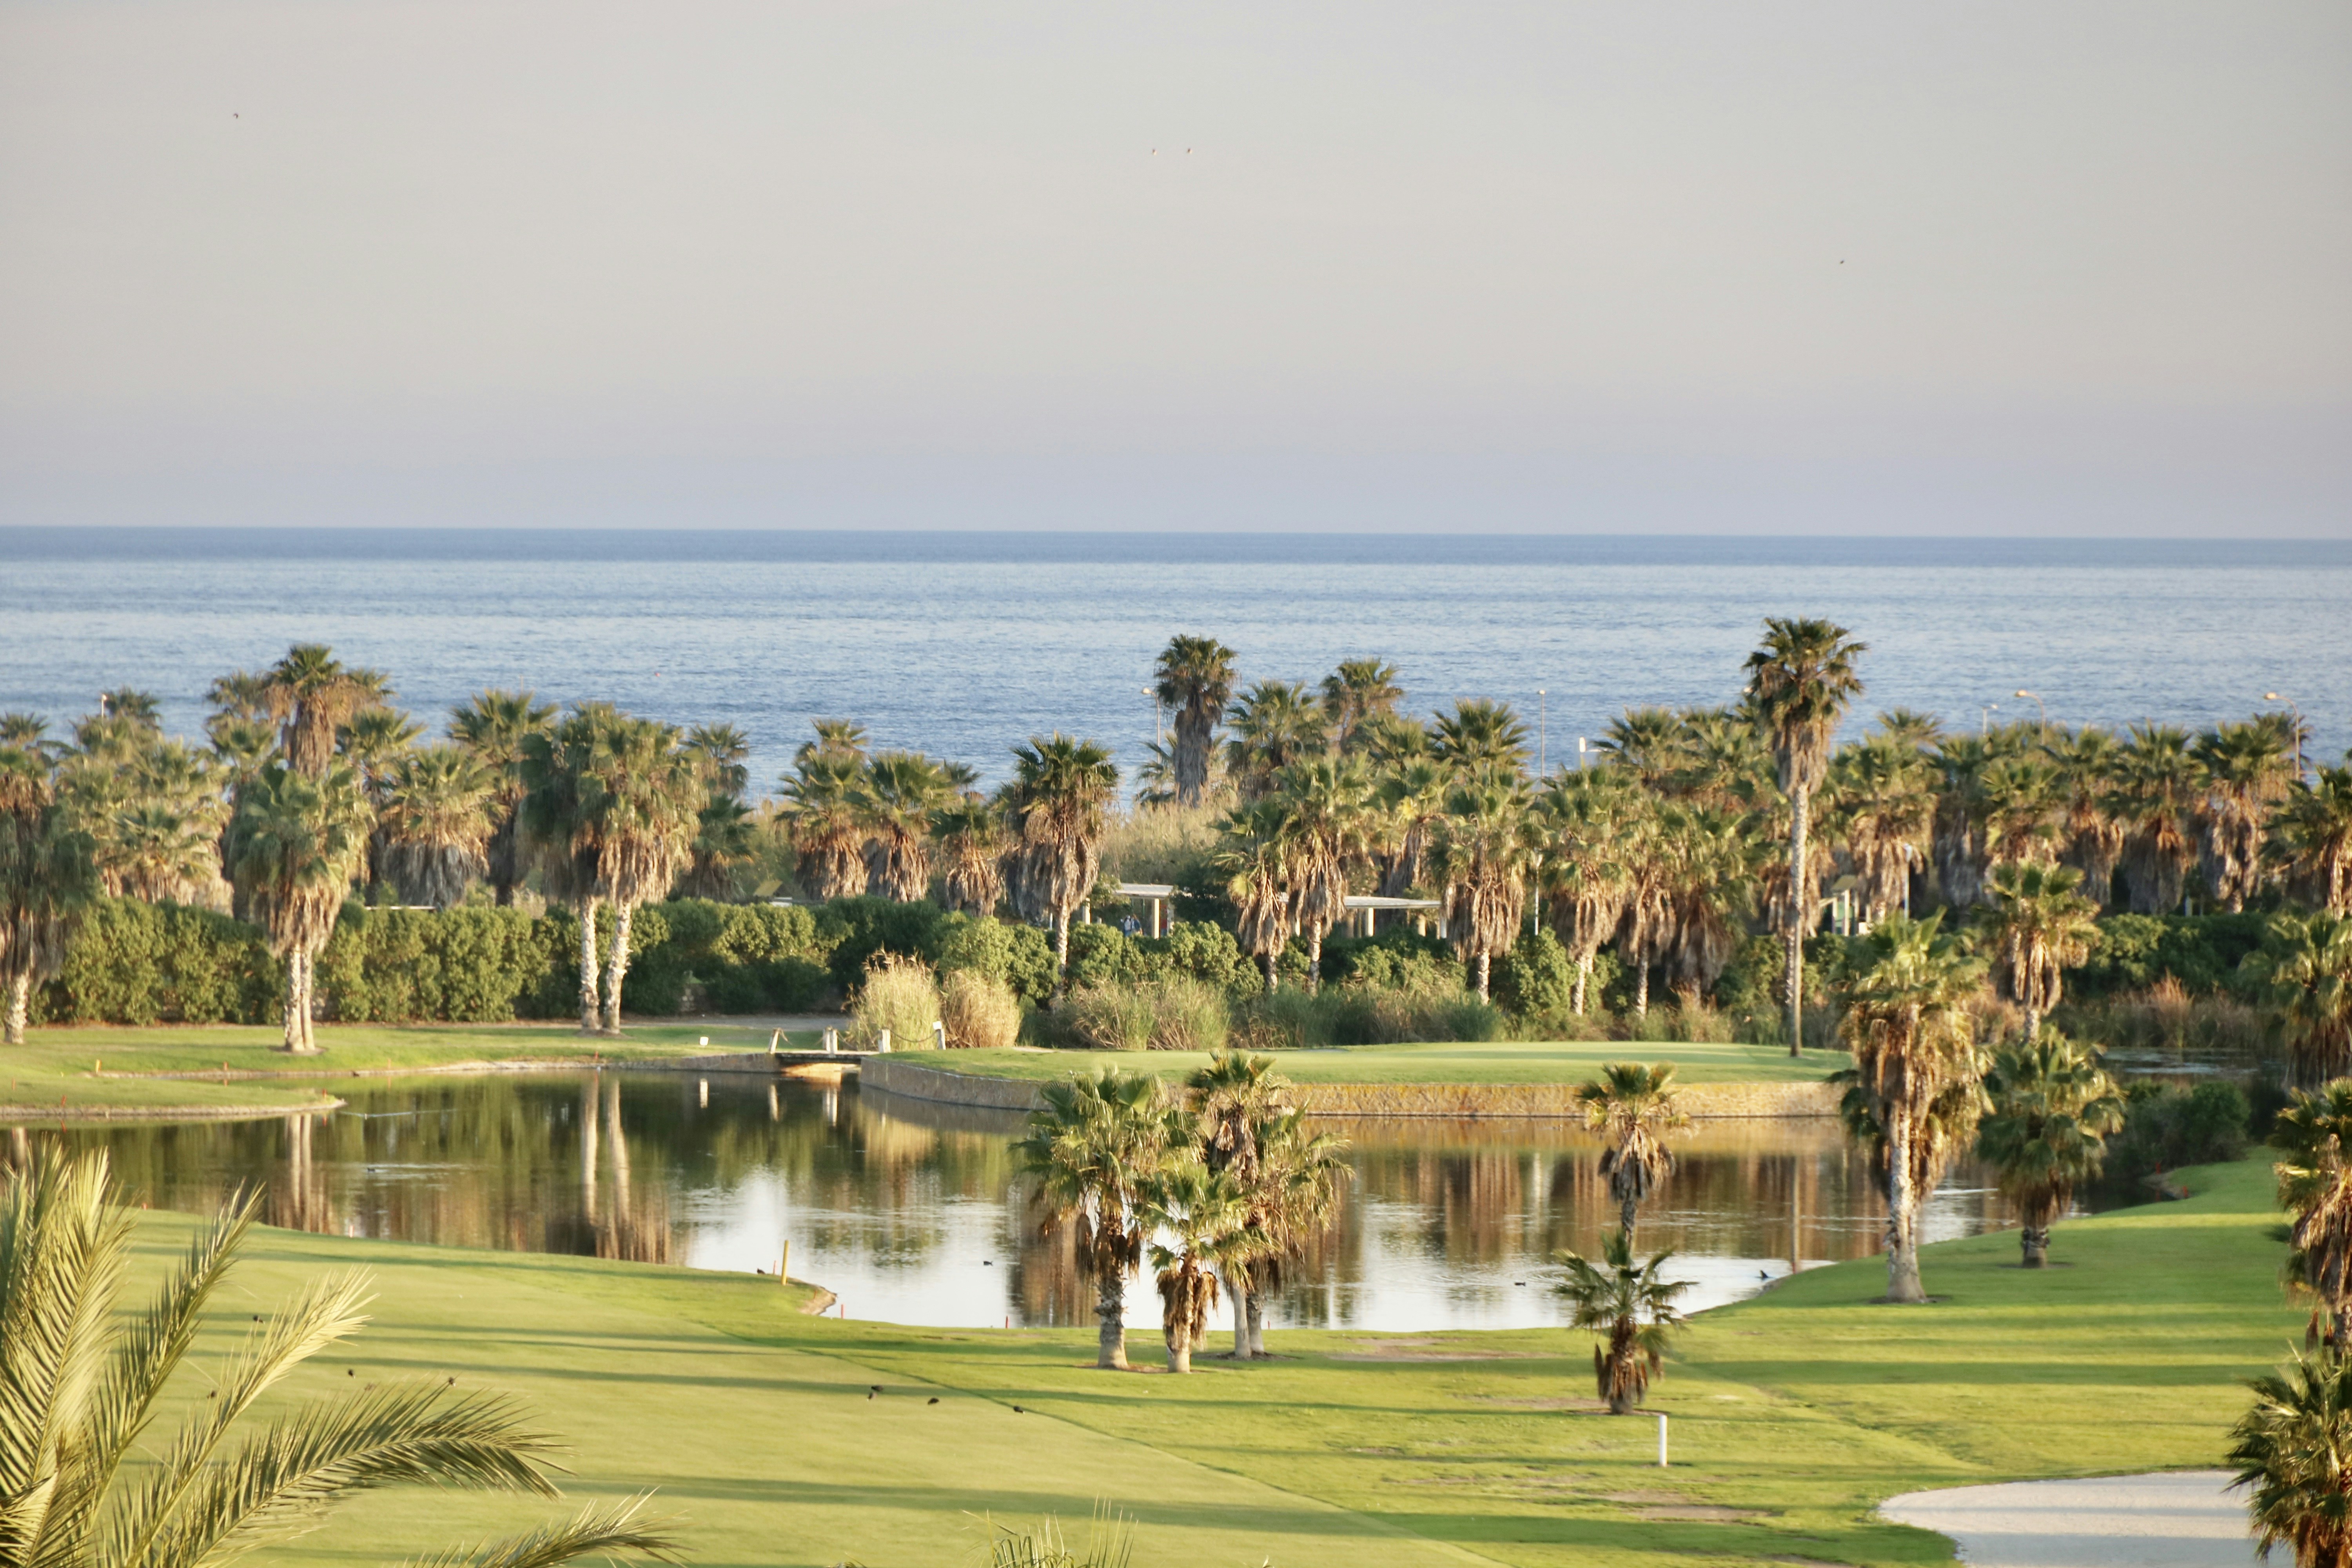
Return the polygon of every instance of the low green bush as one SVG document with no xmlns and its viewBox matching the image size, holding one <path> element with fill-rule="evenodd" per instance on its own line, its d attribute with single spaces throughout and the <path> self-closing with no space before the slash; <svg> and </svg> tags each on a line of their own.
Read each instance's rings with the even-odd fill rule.
<svg viewBox="0 0 2352 1568">
<path fill-rule="evenodd" d="M 270 955 L 257 930 L 211 910 L 102 897 L 90 907 L 67 947 L 58 974 L 31 996 L 31 1015 L 36 1022 L 145 1025 L 165 1020 L 193 1023 L 267 1023 L 283 1011 L 284 966 Z"/>
<path fill-rule="evenodd" d="M 2239 1085 L 2223 1079 L 2208 1079 L 2191 1087 L 2142 1080 L 2128 1087 L 2125 1126 L 2109 1139 L 2103 1181 L 2112 1187 L 2128 1187 L 2154 1174 L 2189 1165 L 2231 1162 L 2243 1156 L 2250 1142 L 2251 1104 Z"/>
<path fill-rule="evenodd" d="M 1178 921 L 1171 923 L 1164 938 L 1143 938 L 1133 942 L 1147 970 L 1155 976 L 1190 978 L 1230 994 L 1247 994 L 1263 989 L 1263 975 L 1255 961 L 1241 951 L 1232 932 L 1221 925 L 1202 921 Z"/>
<path fill-rule="evenodd" d="M 2253 981 L 2240 970 L 2243 958 L 2262 946 L 2266 917 L 2253 913 L 2194 916 L 2115 915 L 2099 920 L 2097 939 L 2086 963 L 2067 973 L 2066 989 L 2078 999 L 2088 1000 L 2150 990 L 2168 976 L 2193 997 L 2220 994 L 2250 994 Z"/>
<path fill-rule="evenodd" d="M 938 962 L 942 975 L 954 971 L 971 971 L 1008 988 L 1014 996 L 1031 1005 L 1042 1005 L 1051 997 L 1055 986 L 1055 957 L 1050 934 L 1037 927 L 983 917 L 975 919 L 960 913 L 947 916 L 940 926 Z"/>
</svg>

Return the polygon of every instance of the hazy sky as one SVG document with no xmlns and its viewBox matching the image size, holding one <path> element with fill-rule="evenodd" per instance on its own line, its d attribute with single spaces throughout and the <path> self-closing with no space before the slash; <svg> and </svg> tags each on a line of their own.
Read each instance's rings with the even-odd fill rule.
<svg viewBox="0 0 2352 1568">
<path fill-rule="evenodd" d="M 2352 534 L 2352 7 L 2336 1 L 1389 5 L 835 4 L 467 0 L 0 0 L 0 522 L 510 523 L 2263 534 Z"/>
</svg>

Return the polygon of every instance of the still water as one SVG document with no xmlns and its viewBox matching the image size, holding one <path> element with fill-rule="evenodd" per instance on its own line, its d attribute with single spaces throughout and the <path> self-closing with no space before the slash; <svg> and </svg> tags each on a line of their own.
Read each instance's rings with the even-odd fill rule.
<svg viewBox="0 0 2352 1568">
<path fill-rule="evenodd" d="M 950 1326 L 1089 1324 L 1092 1302 L 1063 1245 L 1038 1241 L 1007 1146 L 1020 1117 L 748 1076 L 550 1072 L 353 1082 L 348 1110 L 322 1118 L 71 1130 L 69 1142 L 110 1148 L 121 1178 L 147 1202 L 204 1211 L 237 1183 L 261 1184 L 269 1223 L 329 1234 L 772 1272 L 788 1241 L 793 1276 L 831 1288 L 850 1317 Z M 1274 1322 L 1391 1331 L 1535 1326 L 1559 1321 L 1548 1259 L 1563 1248 L 1591 1249 L 1615 1218 L 1591 1137 L 1564 1123 L 1328 1122 L 1352 1141 L 1352 1175 L 1338 1226 L 1276 1303 Z M 1673 1247 L 1694 1308 L 1737 1299 L 1792 1268 L 1876 1252 L 1884 1214 L 1862 1162 L 1830 1121 L 1704 1122 L 1676 1142 L 1681 1167 L 1643 1213 L 1643 1245 Z M 1965 1167 L 1935 1196 L 1926 1221 L 1932 1240 L 2008 1224 L 2001 1201 Z M 1147 1286 L 1131 1293 L 1131 1323 L 1156 1325 L 1157 1299 Z"/>
</svg>

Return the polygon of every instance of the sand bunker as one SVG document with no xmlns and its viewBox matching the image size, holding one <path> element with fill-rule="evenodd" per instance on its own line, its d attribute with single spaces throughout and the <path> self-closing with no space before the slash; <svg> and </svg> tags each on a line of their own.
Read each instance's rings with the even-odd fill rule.
<svg viewBox="0 0 2352 1568">
<path fill-rule="evenodd" d="M 1974 1568 L 2247 1568 L 2254 1561 L 2242 1494 L 2224 1491 L 2231 1476 L 2221 1471 L 2195 1471 L 2071 1480 L 2011 1483 L 1917 1492 L 1889 1500 L 1879 1511 L 1889 1520 L 1942 1533 L 1957 1542 L 1960 1558 Z"/>
</svg>

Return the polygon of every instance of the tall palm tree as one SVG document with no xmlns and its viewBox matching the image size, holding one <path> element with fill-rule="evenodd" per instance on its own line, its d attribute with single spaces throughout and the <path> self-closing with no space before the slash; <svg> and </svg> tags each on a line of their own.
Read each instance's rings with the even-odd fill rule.
<svg viewBox="0 0 2352 1568">
<path fill-rule="evenodd" d="M 1188 806 L 1201 805 L 1208 784 L 1217 727 L 1223 715 L 1236 680 L 1234 652 L 1212 637 L 1177 636 L 1160 654 L 1153 670 L 1155 700 L 1172 711 L 1175 803 Z"/>
<path fill-rule="evenodd" d="M 1982 781 L 1986 770 L 2006 753 L 2006 742 L 1992 736 L 1960 734 L 1942 738 L 1931 757 L 1937 782 L 1931 847 L 1937 887 L 1946 906 L 1964 910 L 1982 901 L 1985 868 Z"/>
<path fill-rule="evenodd" d="M 1600 1167 L 1621 1210 L 1621 1229 L 1630 1247 L 1640 1205 L 1675 1168 L 1675 1158 L 1663 1141 L 1664 1133 L 1688 1126 L 1690 1119 L 1677 1106 L 1674 1063 L 1661 1063 L 1648 1068 L 1634 1062 L 1604 1063 L 1600 1078 L 1579 1086 L 1576 1098 L 1584 1110 L 1585 1126 L 1607 1141 Z"/>
<path fill-rule="evenodd" d="M 1940 722 L 1935 715 L 1904 708 L 1881 711 L 1876 718 L 1877 734 L 1897 744 L 1923 752 L 1934 747 L 1944 737 Z"/>
<path fill-rule="evenodd" d="M 944 855 L 943 890 L 949 908 L 980 917 L 992 915 L 1005 890 L 1002 862 L 1009 843 L 1003 818 L 992 804 L 979 795 L 967 794 L 933 810 L 929 831 Z"/>
<path fill-rule="evenodd" d="M 737 896 L 737 871 L 755 858 L 758 828 L 755 814 L 743 798 L 749 787 L 750 737 L 732 724 L 704 724 L 688 730 L 681 749 L 703 787 L 704 796 L 688 866 L 679 878 L 677 890 L 682 896 L 725 901 Z"/>
<path fill-rule="evenodd" d="M 2084 893 L 2103 910 L 2112 900 L 2114 871 L 2121 857 L 2125 835 L 2111 808 L 2120 747 L 2111 731 L 2090 726 L 2054 737 L 2044 746 L 2054 762 L 2061 805 L 2062 861 L 2082 871 Z"/>
<path fill-rule="evenodd" d="M 1630 708 L 1608 722 L 1596 744 L 1606 766 L 1627 773 L 1655 795 L 1667 793 L 1687 761 L 1686 737 L 1683 718 L 1665 707 Z"/>
<path fill-rule="evenodd" d="M 325 645 L 299 644 L 268 671 L 264 689 L 269 718 L 281 727 L 281 747 L 288 765 L 295 772 L 313 780 L 323 778 L 334 761 L 338 733 L 362 710 L 382 705 L 392 694 L 385 677 L 378 671 L 343 666 Z"/>
<path fill-rule="evenodd" d="M 1917 1270 L 1916 1211 L 1929 1194 L 1916 1186 L 1914 1138 L 1941 1096 L 1951 1088 L 1973 1090 L 1979 1077 L 1972 1024 L 1967 1005 L 1981 984 L 1981 965 L 1966 956 L 1954 940 L 1939 931 L 1940 911 L 1921 921 L 1892 916 L 1864 939 L 1864 962 L 1846 986 L 1840 1034 L 1854 1057 L 1853 1083 L 1862 1105 L 1885 1139 L 1888 1216 L 1889 1300 L 1906 1304 L 1927 1300 Z"/>
<path fill-rule="evenodd" d="M 1566 1273 L 1554 1290 L 1570 1304 L 1571 1328 L 1601 1333 L 1603 1342 L 1593 1350 L 1597 1393 L 1614 1415 L 1631 1414 L 1645 1397 L 1650 1382 L 1662 1373 L 1663 1356 L 1674 1331 L 1684 1324 L 1677 1300 L 1694 1282 L 1665 1280 L 1663 1270 L 1672 1254 L 1662 1251 L 1640 1265 L 1633 1260 L 1631 1234 L 1622 1230 L 1606 1235 L 1599 1265 L 1572 1251 L 1559 1258 Z"/>
<path fill-rule="evenodd" d="M 601 1025 L 600 971 L 597 915 L 607 895 L 602 878 L 597 822 L 590 816 L 584 797 L 585 781 L 602 730 L 620 721 L 618 710 L 606 704 L 585 702 L 544 729 L 528 731 L 520 739 L 518 770 L 522 791 L 519 809 L 520 833 L 532 858 L 538 861 L 548 898 L 572 908 L 579 921 L 578 994 L 582 1034 L 596 1034 Z"/>
<path fill-rule="evenodd" d="M 269 951 L 288 962 L 288 982 L 282 1050 L 314 1055 L 319 1049 L 312 1029 L 312 968 L 315 956 L 331 937 L 353 879 L 363 867 L 373 816 L 356 775 L 340 763 L 315 778 L 282 763 L 271 763 L 251 784 L 240 808 L 238 878 L 248 889 L 253 919 L 262 928 Z"/>
<path fill-rule="evenodd" d="M 1321 683 L 1323 708 L 1333 727 L 1336 746 L 1348 752 L 1360 724 L 1376 715 L 1394 715 L 1406 692 L 1398 682 L 1398 668 L 1375 658 L 1344 660 Z"/>
<path fill-rule="evenodd" d="M 1525 724 L 1507 703 L 1483 699 L 1462 699 L 1449 710 L 1432 719 L 1432 755 L 1458 780 L 1519 774 L 1526 770 L 1532 747 Z"/>
<path fill-rule="evenodd" d="M 1450 891 L 1448 915 L 1451 935 L 1457 950 L 1470 968 L 1480 1002 L 1490 1000 L 1493 960 L 1512 951 L 1525 913 L 1528 887 L 1540 849 L 1540 834 L 1532 818 L 1526 780 L 1517 775 L 1491 774 L 1452 790 L 1433 851 L 1433 865 Z"/>
<path fill-rule="evenodd" d="M 2025 1011 L 2024 1038 L 2034 1039 L 2044 1018 L 2062 1000 L 2063 970 L 2085 963 L 2097 934 L 2096 906 L 2076 891 L 2082 875 L 2071 868 L 2012 862 L 1994 868 L 1990 880 L 1995 901 L 1990 922 L 1995 943 L 1994 971 L 2005 993 Z"/>
<path fill-rule="evenodd" d="M 1018 834 L 1024 882 L 1055 922 L 1057 987 L 1066 987 L 1070 916 L 1090 897 L 1100 870 L 1099 849 L 1106 807 L 1116 796 L 1119 776 L 1108 750 L 1092 742 L 1076 740 L 1057 732 L 1013 748 L 1015 773 L 1010 794 L 1011 814 Z"/>
<path fill-rule="evenodd" d="M 1980 853 L 1986 875 L 2001 866 L 2054 861 L 2062 837 L 2066 791 L 2055 766 L 2043 755 L 2032 751 L 2019 751 L 1990 759 L 1976 780 L 1976 799 L 1980 835 Z"/>
<path fill-rule="evenodd" d="M 1539 820 L 1546 836 L 1538 879 L 1555 928 L 1577 969 L 1570 1006 L 1578 1016 L 1585 1013 L 1591 965 L 1600 947 L 1614 936 L 1623 921 L 1633 889 L 1633 877 L 1622 852 L 1630 816 L 1644 805 L 1633 780 L 1611 768 L 1568 770 L 1547 780 L 1538 801 Z"/>
<path fill-rule="evenodd" d="M 1242 950 L 1259 959 L 1268 993 L 1278 989 L 1279 961 L 1290 936 L 1293 920 L 1290 901 L 1297 879 L 1291 869 L 1292 843 L 1286 832 L 1286 814 L 1279 801 L 1264 800 L 1237 807 L 1227 816 L 1213 866 L 1225 879 L 1225 894 L 1234 909 L 1236 938 Z"/>
<path fill-rule="evenodd" d="M 1784 986 L 1791 1056 L 1802 1050 L 1802 943 L 1817 918 L 1809 878 L 1807 832 L 1811 799 L 1825 777 L 1832 740 L 1849 705 L 1864 688 L 1854 666 L 1866 647 L 1841 627 L 1823 620 L 1767 617 L 1765 643 L 1748 658 L 1747 698 L 1769 742 L 1780 789 L 1789 800 L 1789 883 L 1796 892 L 1784 929 Z"/>
<path fill-rule="evenodd" d="M 1755 900 L 1757 847 L 1741 818 L 1723 811 L 1670 804 L 1661 812 L 1655 836 L 1661 851 L 1669 937 L 1662 955 L 1667 963 L 1669 983 L 1686 1016 L 1696 1011 L 1719 978 L 1746 933 L 1745 916 Z"/>
<path fill-rule="evenodd" d="M 899 902 L 913 902 L 927 896 L 930 876 L 929 831 L 932 813 L 949 799 L 952 792 L 941 768 L 926 756 L 908 752 L 883 752 L 869 760 L 855 798 L 866 840 L 867 885 L 882 896 Z"/>
<path fill-rule="evenodd" d="M 693 760 L 681 750 L 677 730 L 656 721 L 622 716 L 600 729 L 580 781 L 581 815 L 593 825 L 597 883 L 614 910 L 614 940 L 605 965 L 602 1029 L 607 1035 L 620 1034 L 623 987 L 630 957 L 633 914 L 638 904 L 666 898 L 677 873 L 688 863 L 706 794 Z"/>
<path fill-rule="evenodd" d="M 2203 838 L 2201 856 L 2209 886 L 2231 912 L 2241 912 L 2261 886 L 2263 850 L 2273 809 L 2298 781 L 2291 748 L 2295 737 L 2290 719 L 2275 721 L 2268 715 L 2245 723 L 2223 723 L 2199 735 L 2189 752 L 2203 774 L 2204 791 L 2197 814 Z"/>
<path fill-rule="evenodd" d="M 1328 1229 L 1345 1173 L 1345 1140 L 1307 1130 L 1302 1113 L 1286 1103 L 1288 1087 L 1270 1057 L 1221 1051 L 1187 1080 L 1193 1138 L 1208 1168 L 1235 1183 L 1246 1206 L 1247 1223 L 1217 1248 L 1218 1266 L 1234 1310 L 1234 1357 L 1264 1356 L 1264 1301 L 1281 1286 L 1284 1271 Z"/>
<path fill-rule="evenodd" d="M 365 1276 L 323 1278 L 261 1324 L 225 1365 L 199 1372 L 209 1391 L 198 1399 L 184 1376 L 204 1321 L 227 1289 L 259 1194 L 232 1200 L 198 1235 L 141 1312 L 121 1300 L 137 1237 L 133 1214 L 114 1194 L 102 1152 L 69 1160 L 45 1152 L 0 1186 L 0 1562 L 68 1568 L 201 1568 L 314 1526 L 320 1512 L 360 1492 L 404 1482 L 559 1496 L 544 1471 L 555 1445 L 526 1426 L 521 1412 L 504 1395 L 456 1392 L 437 1379 L 396 1383 L 284 1408 L 265 1430 L 244 1433 L 245 1416 L 302 1364 L 364 1325 Z M 409 1568 L 457 1563 L 536 1568 L 628 1551 L 675 1562 L 672 1542 L 635 1521 L 643 1499 L 499 1542 L 410 1560 Z M 182 1411 L 168 1440 L 149 1434 L 173 1405 Z"/>
<path fill-rule="evenodd" d="M 2188 751 L 2189 736 L 2179 728 L 2144 724 L 2132 727 L 2131 740 L 2120 749 L 2114 772 L 2115 786 L 2109 808 L 2125 830 L 2121 865 L 2133 913 L 2161 914 L 2174 911 L 2181 904 L 2183 879 L 2194 850 L 2188 833 L 2201 785 L 2199 767 Z"/>
<path fill-rule="evenodd" d="M 795 850 L 799 880 L 811 896 L 824 901 L 865 892 L 870 870 L 863 849 L 866 837 L 860 798 L 865 763 L 858 757 L 803 748 L 807 752 L 781 781 L 782 817 Z"/>
<path fill-rule="evenodd" d="M 2352 1358 L 2337 1351 L 2308 1356 L 2298 1353 L 2287 1366 L 2252 1380 L 2253 1404 L 2233 1426 L 2227 1461 L 2238 1468 L 2231 1488 L 2249 1489 L 2249 1509 L 2258 1552 L 2264 1557 L 2279 1543 L 2291 1547 L 2296 1568 L 2342 1568 L 2352 1560 L 2352 1507 L 2347 1507 L 2347 1477 L 2352 1477 Z"/>
<path fill-rule="evenodd" d="M 1448 774 L 1441 765 L 1425 758 L 1410 758 L 1381 773 L 1374 784 L 1373 858 L 1381 897 L 1406 898 L 1423 882 L 1425 859 L 1437 821 L 1442 817 L 1449 787 Z"/>
<path fill-rule="evenodd" d="M 1194 1152 L 1188 1151 L 1171 1159 L 1141 1185 L 1139 1213 L 1139 1227 L 1145 1234 L 1166 1238 L 1151 1242 L 1149 1250 L 1162 1306 L 1162 1329 L 1170 1373 L 1190 1373 L 1192 1352 L 1205 1344 L 1209 1318 L 1221 1295 L 1214 1265 L 1229 1267 L 1265 1243 L 1251 1234 L 1249 1205 L 1242 1188 L 1229 1173 L 1210 1169 Z"/>
<path fill-rule="evenodd" d="M 2281 1152 L 2274 1170 L 2279 1205 L 2292 1215 L 2287 1278 L 2291 1285 L 2313 1300 L 2310 1333 L 2341 1357 L 2352 1352 L 2352 1081 L 2337 1079 L 2315 1091 L 2296 1090 L 2275 1119 L 2269 1142 Z"/>
<path fill-rule="evenodd" d="M 795 765 L 819 757 L 845 760 L 862 764 L 867 759 L 869 749 L 867 732 L 864 727 L 851 721 L 818 719 L 812 721 L 815 738 L 796 749 L 794 758 Z"/>
<path fill-rule="evenodd" d="M 2266 997 L 2279 1016 L 2294 1082 L 2308 1087 L 2325 1084 L 2352 1070 L 2352 918 L 2316 912 L 2300 916 L 2290 912 L 2274 916 L 2268 924 L 2263 949 L 2249 958 L 2248 967 L 2265 986 Z"/>
<path fill-rule="evenodd" d="M 555 706 L 539 702 L 530 690 L 488 689 L 476 693 L 466 706 L 453 710 L 448 726 L 450 738 L 467 750 L 495 780 L 491 834 L 485 847 L 486 875 L 499 907 L 510 907 L 527 870 L 519 816 L 525 790 L 521 770 L 524 737 L 546 731 L 555 719 Z"/>
<path fill-rule="evenodd" d="M 467 888 L 486 874 L 499 784 L 470 750 L 447 742 L 409 752 L 395 767 L 387 783 L 379 826 L 384 839 L 383 868 L 403 902 L 448 909 L 461 901 Z"/>
<path fill-rule="evenodd" d="M 1156 1079 L 1147 1075 L 1127 1075 L 1107 1067 L 1097 1078 L 1076 1077 L 1045 1085 L 1041 1091 L 1042 1107 L 1030 1117 L 1026 1136 L 1012 1145 L 1016 1161 L 1036 1184 L 1033 1199 L 1045 1237 L 1069 1230 L 1080 1265 L 1092 1276 L 1097 1291 L 1098 1368 L 1126 1369 L 1124 1321 L 1126 1281 L 1139 1263 L 1150 1228 L 1143 1210 L 1145 1191 L 1170 1158 L 1175 1129 Z"/>
<path fill-rule="evenodd" d="M 2274 828 L 2280 858 L 2291 875 L 2299 880 L 2318 908 L 2333 913 L 2352 915 L 2352 766 L 2317 768 L 2310 784 L 2295 785 L 2278 812 Z"/>
<path fill-rule="evenodd" d="M 1626 877 L 1622 918 L 1615 940 L 1620 957 L 1635 972 L 1634 1009 L 1636 1018 L 1646 1018 L 1652 970 L 1666 962 L 1673 952 L 1676 861 L 1670 803 L 1643 789 L 1629 795 L 1630 808 L 1618 818 L 1620 829 L 1616 850 Z"/>
<path fill-rule="evenodd" d="M 1233 733 L 1226 744 L 1227 770 L 1244 799 L 1256 799 L 1271 790 L 1276 773 L 1295 763 L 1326 753 L 1330 748 L 1330 723 L 1322 708 L 1302 684 L 1266 680 L 1258 682 L 1231 704 L 1229 719 Z"/>
<path fill-rule="evenodd" d="M 54 976 L 62 964 L 68 941 L 100 887 L 91 841 L 58 797 L 50 759 L 32 745 L 0 744 L 0 979 L 5 985 L 5 1039 L 9 1046 L 24 1044 L 32 986 Z"/>
<path fill-rule="evenodd" d="M 1911 875 L 1926 859 L 1934 821 L 1935 795 L 1927 759 L 1916 748 L 1882 732 L 1839 750 L 1832 760 L 1826 792 L 1832 813 L 1831 830 L 1843 846 L 1859 885 L 1863 919 L 1874 922 L 1907 907 Z"/>
<path fill-rule="evenodd" d="M 2102 1068 L 2096 1050 L 2082 1048 L 2053 1029 L 1998 1050 L 1983 1079 L 1987 1107 L 1978 1131 L 1978 1155 L 1996 1169 L 1999 1186 L 2019 1209 L 2023 1268 L 2039 1268 L 2046 1264 L 2052 1225 L 2079 1187 L 2095 1180 L 2103 1168 L 2106 1137 L 2122 1129 L 2126 1107 L 2114 1079 Z"/>
<path fill-rule="evenodd" d="M 1318 987 L 1324 936 L 1344 917 L 1349 868 L 1364 858 L 1372 797 L 1370 781 L 1358 763 L 1327 756 L 1292 764 L 1276 773 L 1271 797 L 1281 812 L 1281 832 L 1289 846 L 1286 862 L 1291 881 L 1289 910 L 1307 946 L 1309 991 Z"/>
</svg>

